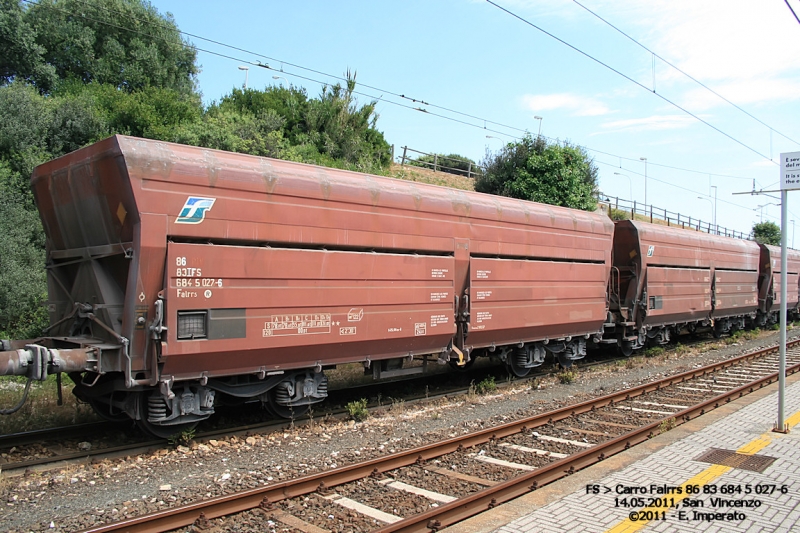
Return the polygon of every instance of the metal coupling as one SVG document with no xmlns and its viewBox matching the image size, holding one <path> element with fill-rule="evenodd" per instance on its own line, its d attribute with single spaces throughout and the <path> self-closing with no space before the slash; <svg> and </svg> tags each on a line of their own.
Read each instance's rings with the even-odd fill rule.
<svg viewBox="0 0 800 533">
<path fill-rule="evenodd" d="M 43 381 L 51 374 L 84 370 L 87 360 L 86 349 L 69 349 L 65 350 L 51 349 L 35 344 L 30 344 L 23 349 L 0 351 L 0 375 L 25 376 L 32 380 Z"/>
</svg>

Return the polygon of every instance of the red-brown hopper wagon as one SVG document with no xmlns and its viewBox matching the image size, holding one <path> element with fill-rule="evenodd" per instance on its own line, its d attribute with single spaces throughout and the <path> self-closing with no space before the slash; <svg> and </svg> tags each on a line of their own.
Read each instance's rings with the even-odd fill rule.
<svg viewBox="0 0 800 533">
<path fill-rule="evenodd" d="M 608 309 L 606 289 L 610 267 L 613 224 L 605 215 L 302 164 L 121 136 L 115 136 L 38 167 L 31 181 L 48 240 L 47 269 L 51 327 L 46 338 L 8 343 L 0 354 L 0 372 L 41 379 L 49 373 L 68 372 L 77 384 L 73 392 L 110 419 L 129 417 L 156 435 L 169 435 L 211 415 L 218 399 L 261 398 L 278 415 L 292 417 L 328 395 L 324 370 L 345 363 L 361 363 L 377 377 L 419 371 L 406 363 L 419 358 L 462 366 L 481 355 L 498 356 L 518 375 L 524 375 L 552 352 L 564 366 L 583 356 L 587 340 L 600 341 Z"/>
</svg>

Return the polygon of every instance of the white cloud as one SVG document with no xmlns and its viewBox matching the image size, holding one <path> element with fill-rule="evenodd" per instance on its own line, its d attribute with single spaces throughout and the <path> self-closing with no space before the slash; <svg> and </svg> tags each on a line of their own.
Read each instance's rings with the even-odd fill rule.
<svg viewBox="0 0 800 533">
<path fill-rule="evenodd" d="M 756 168 L 762 167 L 771 168 L 777 168 L 778 165 L 776 164 L 780 157 L 776 157 L 774 161 L 765 159 L 753 162 L 748 166 Z"/>
<path fill-rule="evenodd" d="M 753 2 L 749 0 L 652 0 L 645 3 L 638 0 L 588 1 L 587 6 L 655 52 L 738 105 L 800 99 L 800 79 L 796 76 L 800 68 L 800 56 L 797 52 L 798 24 L 784 2 Z M 688 91 L 681 100 L 700 109 L 727 104 L 659 60 L 656 67 L 658 84 L 679 84 Z"/>
<path fill-rule="evenodd" d="M 696 123 L 695 119 L 686 115 L 652 115 L 652 116 L 641 118 L 620 120 L 603 123 L 600 127 L 605 131 L 602 133 L 619 132 L 623 131 L 630 132 L 635 132 L 661 130 L 670 130 L 684 128 Z"/>
<path fill-rule="evenodd" d="M 764 79 L 738 80 L 732 82 L 715 85 L 713 89 L 727 99 L 740 105 L 761 103 L 759 102 L 770 101 L 777 103 L 800 99 L 800 80 L 770 79 Z M 694 110 L 701 109 L 707 109 L 726 103 L 721 99 L 705 89 L 699 87 L 686 91 L 682 98 L 682 105 L 687 106 Z"/>
<path fill-rule="evenodd" d="M 604 103 L 593 98 L 585 97 L 569 93 L 555 93 L 557 94 L 537 95 L 523 95 L 523 102 L 525 107 L 534 112 L 561 109 L 567 110 L 574 116 L 600 116 L 608 114 L 612 112 Z"/>
</svg>

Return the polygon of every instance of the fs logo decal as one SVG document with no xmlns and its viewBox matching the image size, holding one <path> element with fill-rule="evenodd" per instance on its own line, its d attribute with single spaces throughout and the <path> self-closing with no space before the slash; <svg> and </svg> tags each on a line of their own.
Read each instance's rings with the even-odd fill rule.
<svg viewBox="0 0 800 533">
<path fill-rule="evenodd" d="M 187 224 L 198 224 L 203 221 L 207 212 L 210 211 L 215 202 L 215 198 L 194 197 L 190 196 L 187 199 L 179 215 L 176 220 L 176 223 Z"/>
</svg>

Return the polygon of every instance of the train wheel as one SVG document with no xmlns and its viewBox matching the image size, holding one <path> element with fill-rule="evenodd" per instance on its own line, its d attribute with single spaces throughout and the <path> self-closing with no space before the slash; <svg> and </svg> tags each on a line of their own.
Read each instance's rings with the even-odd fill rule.
<svg viewBox="0 0 800 533">
<path fill-rule="evenodd" d="M 142 431 L 159 439 L 168 439 L 183 432 L 193 430 L 197 425 L 198 421 L 169 425 L 160 425 L 151 423 L 147 419 L 146 413 L 148 413 L 148 393 L 139 393 L 140 412 L 146 414 L 142 419 L 136 420 L 136 424 Z"/>
<path fill-rule="evenodd" d="M 168 439 L 184 432 L 192 430 L 197 426 L 198 422 L 193 422 L 171 425 L 155 425 L 144 419 L 136 421 L 137 426 L 144 432 L 159 439 Z"/>
<path fill-rule="evenodd" d="M 515 354 L 511 353 L 509 357 L 508 369 L 513 375 L 517 377 L 522 378 L 526 376 L 530 373 L 531 369 L 532 368 L 523 366 L 527 361 L 527 359 L 523 357 L 519 357 Z"/>
<path fill-rule="evenodd" d="M 87 402 L 98 416 L 107 421 L 114 422 L 122 422 L 130 420 L 130 418 L 127 413 L 123 412 L 113 413 L 110 412 L 110 405 L 94 399 L 88 399 Z"/>
<path fill-rule="evenodd" d="M 630 357 L 633 353 L 634 349 L 633 348 L 633 344 L 629 342 L 624 342 L 619 346 L 619 350 L 622 355 L 626 357 Z"/>
<path fill-rule="evenodd" d="M 88 404 L 99 417 L 107 421 L 114 422 L 121 422 L 131 420 L 130 416 L 124 412 L 117 409 L 112 412 L 112 408 L 111 404 L 114 399 L 114 394 L 118 392 L 113 390 L 113 385 L 110 387 L 112 391 L 107 396 L 101 397 L 94 397 L 86 392 L 96 390 L 84 385 L 84 377 L 86 382 L 93 382 L 93 387 L 100 389 L 108 385 L 113 384 L 114 377 L 108 374 L 99 375 L 92 373 L 87 373 L 85 377 L 79 373 L 73 373 L 69 376 L 76 384 L 73 393 L 80 401 Z"/>
<path fill-rule="evenodd" d="M 571 368 L 575 362 L 567 357 L 566 353 L 562 352 L 562 353 L 557 354 L 558 363 L 562 368 L 567 369 Z"/>
<path fill-rule="evenodd" d="M 290 419 L 296 419 L 306 414 L 310 411 L 311 405 L 290 406 L 279 404 L 276 400 L 277 387 L 269 392 L 269 400 L 267 405 L 270 412 L 277 418 Z"/>
</svg>

